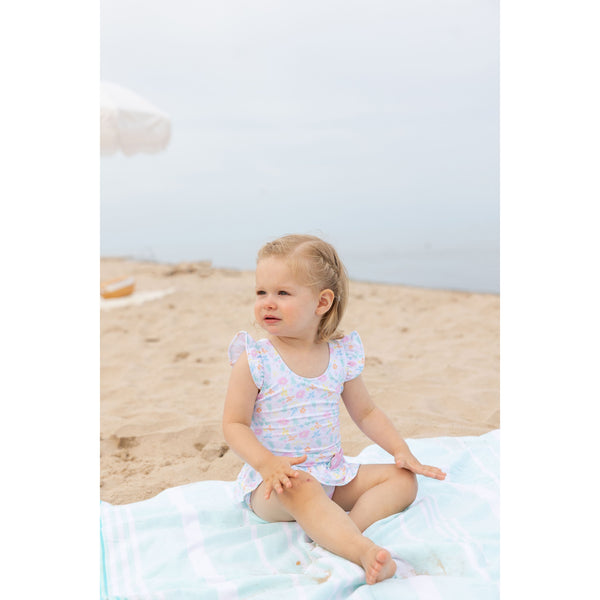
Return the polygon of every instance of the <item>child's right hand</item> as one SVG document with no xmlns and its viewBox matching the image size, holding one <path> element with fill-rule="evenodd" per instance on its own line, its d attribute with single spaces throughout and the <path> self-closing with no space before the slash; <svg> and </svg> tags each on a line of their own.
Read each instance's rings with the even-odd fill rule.
<svg viewBox="0 0 600 600">
<path fill-rule="evenodd" d="M 300 457 L 274 456 L 259 470 L 265 484 L 265 500 L 269 499 L 272 492 L 274 491 L 278 494 L 282 494 L 285 488 L 291 488 L 292 484 L 289 478 L 295 478 L 299 476 L 299 471 L 292 469 L 292 465 L 296 465 L 305 461 L 308 456 L 304 455 Z"/>
</svg>

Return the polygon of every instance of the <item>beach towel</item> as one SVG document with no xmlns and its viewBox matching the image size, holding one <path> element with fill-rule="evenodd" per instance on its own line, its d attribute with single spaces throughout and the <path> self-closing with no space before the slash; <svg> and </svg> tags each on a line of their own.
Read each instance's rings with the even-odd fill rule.
<svg viewBox="0 0 600 600">
<path fill-rule="evenodd" d="M 407 439 L 409 447 L 422 463 L 438 466 L 447 472 L 447 479 L 442 482 L 418 476 L 419 490 L 415 502 L 403 512 L 376 522 L 365 531 L 366 535 L 390 551 L 397 561 L 398 568 L 394 577 L 374 585 L 366 585 L 362 568 L 319 547 L 307 537 L 296 523 L 266 523 L 233 499 L 233 482 L 204 481 L 168 489 L 150 499 L 125 505 L 100 504 L 101 546 L 101 599 L 226 600 L 243 599 L 328 600 L 341 599 L 416 600 L 457 599 L 490 600 L 499 598 L 499 429 L 480 436 Z M 361 463 L 393 462 L 392 457 L 376 445 L 371 445 L 351 460 Z"/>
</svg>

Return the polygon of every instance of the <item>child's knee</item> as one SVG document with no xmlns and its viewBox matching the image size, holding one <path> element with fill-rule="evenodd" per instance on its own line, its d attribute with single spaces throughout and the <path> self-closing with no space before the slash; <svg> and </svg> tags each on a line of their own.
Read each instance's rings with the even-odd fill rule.
<svg viewBox="0 0 600 600">
<path fill-rule="evenodd" d="M 405 504 L 404 508 L 408 507 L 416 498 L 418 490 L 418 484 L 416 475 L 412 472 L 403 468 L 401 469 L 397 469 L 395 477 L 397 484 L 400 488 L 401 496 L 404 500 Z"/>
<path fill-rule="evenodd" d="M 290 478 L 292 485 L 291 489 L 299 493 L 308 492 L 312 491 L 321 485 L 313 476 L 308 473 L 303 472 L 299 470 L 299 476 L 294 478 Z"/>
<path fill-rule="evenodd" d="M 322 490 L 321 484 L 310 474 L 300 471 L 299 477 L 290 478 L 291 483 L 291 487 L 286 489 L 282 495 L 282 499 L 296 500 L 299 499 L 301 500 L 307 497 L 309 497 Z"/>
<path fill-rule="evenodd" d="M 408 472 L 410 482 L 408 487 L 410 496 L 411 497 L 410 502 L 411 504 L 415 500 L 418 492 L 418 481 L 415 473 L 411 472 Z"/>
</svg>

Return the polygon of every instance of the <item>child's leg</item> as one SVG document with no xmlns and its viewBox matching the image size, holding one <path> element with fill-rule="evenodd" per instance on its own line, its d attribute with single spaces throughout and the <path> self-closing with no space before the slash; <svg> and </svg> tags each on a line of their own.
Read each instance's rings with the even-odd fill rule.
<svg viewBox="0 0 600 600">
<path fill-rule="evenodd" d="M 349 515 L 361 532 L 376 521 L 402 511 L 414 501 L 417 493 L 417 487 L 416 476 L 410 471 L 388 464 L 362 464 L 355 478 L 346 485 L 336 487 L 333 499 L 344 511 L 349 511 Z"/>
<path fill-rule="evenodd" d="M 296 520 L 305 532 L 317 543 L 328 550 L 361 566 L 365 571 L 367 583 L 372 584 L 392 576 L 396 570 L 396 566 L 387 550 L 378 546 L 362 534 L 356 525 L 339 505 L 329 499 L 319 482 L 305 472 L 299 477 L 292 480 L 292 487 L 279 494 L 273 492 L 268 500 L 264 500 L 264 491 L 262 483 L 254 493 L 252 499 L 252 508 L 258 516 L 269 521 Z"/>
</svg>

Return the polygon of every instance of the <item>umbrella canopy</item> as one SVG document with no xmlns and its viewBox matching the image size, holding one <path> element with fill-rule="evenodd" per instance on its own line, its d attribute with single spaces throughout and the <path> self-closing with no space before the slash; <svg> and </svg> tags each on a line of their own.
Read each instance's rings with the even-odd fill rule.
<svg viewBox="0 0 600 600">
<path fill-rule="evenodd" d="M 138 153 L 155 153 L 165 149 L 169 142 L 171 131 L 171 122 L 169 116 L 146 100 L 130 90 L 109 82 L 101 82 L 100 93 L 101 128 L 101 155 L 111 155 L 119 151 L 128 156 Z"/>
</svg>

